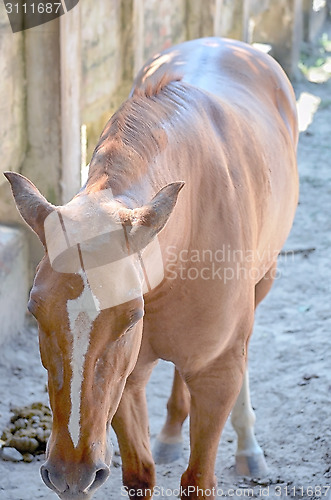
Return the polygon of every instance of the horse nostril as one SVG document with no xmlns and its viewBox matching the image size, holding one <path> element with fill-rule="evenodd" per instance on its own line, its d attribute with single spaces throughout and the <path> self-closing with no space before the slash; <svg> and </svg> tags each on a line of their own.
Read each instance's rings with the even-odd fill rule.
<svg viewBox="0 0 331 500">
<path fill-rule="evenodd" d="M 40 469 L 41 476 L 46 486 L 57 493 L 61 493 L 65 491 L 67 489 L 67 485 L 65 481 L 61 480 L 57 481 L 60 483 L 56 486 L 52 481 L 50 475 L 50 473 L 46 466 L 42 465 Z"/>
<path fill-rule="evenodd" d="M 51 482 L 49 476 L 49 472 L 47 468 L 43 466 L 42 466 L 40 470 L 41 476 L 43 480 L 47 487 L 54 490 L 54 487 Z"/>
<path fill-rule="evenodd" d="M 40 470 L 42 478 L 46 486 L 62 497 L 63 494 L 69 495 L 77 494 L 81 498 L 93 492 L 101 486 L 108 478 L 110 471 L 108 466 L 104 465 L 95 471 L 95 472 L 88 468 L 86 470 L 82 469 L 77 478 L 67 483 L 66 478 L 66 474 L 64 470 L 59 474 L 53 466 L 43 465 Z M 75 496 L 74 498 L 79 498 Z"/>
<path fill-rule="evenodd" d="M 54 490 L 54 486 L 51 482 L 51 481 L 49 477 L 49 473 L 47 468 L 43 466 L 40 468 L 40 472 L 42 479 L 46 485 L 47 486 L 52 490 Z"/>
<path fill-rule="evenodd" d="M 91 491 L 100 487 L 107 479 L 110 473 L 109 467 L 105 466 L 106 467 L 101 468 L 96 471 L 95 476 L 93 483 L 89 486 L 88 491 Z"/>
</svg>

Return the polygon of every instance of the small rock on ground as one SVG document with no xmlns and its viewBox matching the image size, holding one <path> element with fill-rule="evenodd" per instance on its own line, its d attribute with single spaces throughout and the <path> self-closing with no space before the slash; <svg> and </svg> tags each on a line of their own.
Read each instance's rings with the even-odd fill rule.
<svg viewBox="0 0 331 500">
<path fill-rule="evenodd" d="M 21 453 L 16 450 L 15 448 L 9 447 L 5 447 L 0 450 L 0 458 L 1 456 L 2 460 L 16 462 L 23 461 L 23 457 Z"/>
</svg>

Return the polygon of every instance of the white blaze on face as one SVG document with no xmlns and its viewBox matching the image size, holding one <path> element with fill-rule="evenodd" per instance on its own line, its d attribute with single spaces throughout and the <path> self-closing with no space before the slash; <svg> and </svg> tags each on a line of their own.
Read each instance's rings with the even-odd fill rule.
<svg viewBox="0 0 331 500">
<path fill-rule="evenodd" d="M 85 359 L 90 341 L 90 334 L 94 320 L 96 319 L 100 311 L 96 297 L 92 293 L 84 272 L 79 272 L 84 282 L 84 288 L 82 294 L 76 299 L 67 301 L 67 308 L 70 331 L 72 335 L 72 354 L 71 361 L 72 375 L 70 392 L 71 406 L 71 410 L 68 429 L 74 446 L 77 447 L 80 439 L 81 399 Z"/>
</svg>

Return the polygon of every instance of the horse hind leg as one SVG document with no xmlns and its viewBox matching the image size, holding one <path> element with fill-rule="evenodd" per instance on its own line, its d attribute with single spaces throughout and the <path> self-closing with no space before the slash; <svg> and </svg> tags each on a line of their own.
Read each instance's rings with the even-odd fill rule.
<svg viewBox="0 0 331 500">
<path fill-rule="evenodd" d="M 236 432 L 238 438 L 236 456 L 236 474 L 254 477 L 264 477 L 268 471 L 263 452 L 256 439 L 254 432 L 254 426 L 256 418 L 250 401 L 249 380 L 248 369 L 246 369 L 241 390 L 231 414 L 231 423 Z"/>
<path fill-rule="evenodd" d="M 164 463 L 170 463 L 178 459 L 182 456 L 182 426 L 189 413 L 190 407 L 190 394 L 186 385 L 176 368 L 175 367 L 172 391 L 167 404 L 167 416 L 166 421 L 160 433 L 156 439 L 153 450 L 153 456 L 155 463 L 159 464 Z"/>
<path fill-rule="evenodd" d="M 238 442 L 236 456 L 236 472 L 240 475 L 245 475 L 253 477 L 261 477 L 265 476 L 268 470 L 262 449 L 258 444 L 254 432 L 254 426 L 256 418 L 251 403 L 250 397 L 248 369 L 246 367 L 246 372 L 243 381 L 242 388 L 232 411 L 231 420 L 233 426 L 238 436 Z M 268 271 L 255 288 L 255 309 L 262 300 L 263 300 L 270 290 L 274 281 L 276 274 L 277 262 L 275 261 Z"/>
</svg>

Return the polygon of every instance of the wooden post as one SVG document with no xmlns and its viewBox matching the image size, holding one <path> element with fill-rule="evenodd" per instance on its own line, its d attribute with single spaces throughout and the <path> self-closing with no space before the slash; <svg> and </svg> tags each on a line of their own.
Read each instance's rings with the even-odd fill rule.
<svg viewBox="0 0 331 500">
<path fill-rule="evenodd" d="M 134 0 L 133 15 L 134 44 L 134 70 L 133 72 L 135 76 L 140 69 L 144 62 L 144 0 Z"/>
<path fill-rule="evenodd" d="M 256 7 L 253 19 L 254 27 L 252 41 L 261 43 L 270 44 L 272 48 L 270 53 L 275 57 L 290 77 L 295 77 L 300 53 L 300 49 L 302 38 L 302 0 L 269 0 L 268 8 L 259 12 Z M 254 1 L 258 4 L 258 0 Z"/>
<path fill-rule="evenodd" d="M 81 126 L 80 85 L 81 65 L 80 20 L 80 4 L 79 4 L 60 18 L 61 78 L 61 139 L 62 161 L 61 183 L 62 193 L 62 203 L 66 203 L 77 193 L 80 188 L 81 182 Z"/>
<path fill-rule="evenodd" d="M 249 40 L 249 27 L 250 5 L 250 0 L 234 0 L 230 2 L 223 0 L 215 0 L 214 29 L 215 36 L 222 36 L 236 39 L 248 42 Z"/>
<path fill-rule="evenodd" d="M 25 45 L 26 96 L 27 122 L 26 126 L 28 146 L 26 156 L 20 171 L 35 183 L 47 199 L 53 203 L 60 203 L 60 173 L 59 169 L 61 162 L 60 142 L 61 137 L 60 100 L 60 58 L 59 35 L 59 18 L 47 23 L 24 31 Z"/>
<path fill-rule="evenodd" d="M 318 2 L 317 3 L 312 0 L 303 0 L 303 34 L 305 42 L 312 42 L 320 32 L 322 27 L 326 20 L 328 15 L 329 8 L 331 8 L 331 4 L 329 0 L 326 0 Z"/>
</svg>

